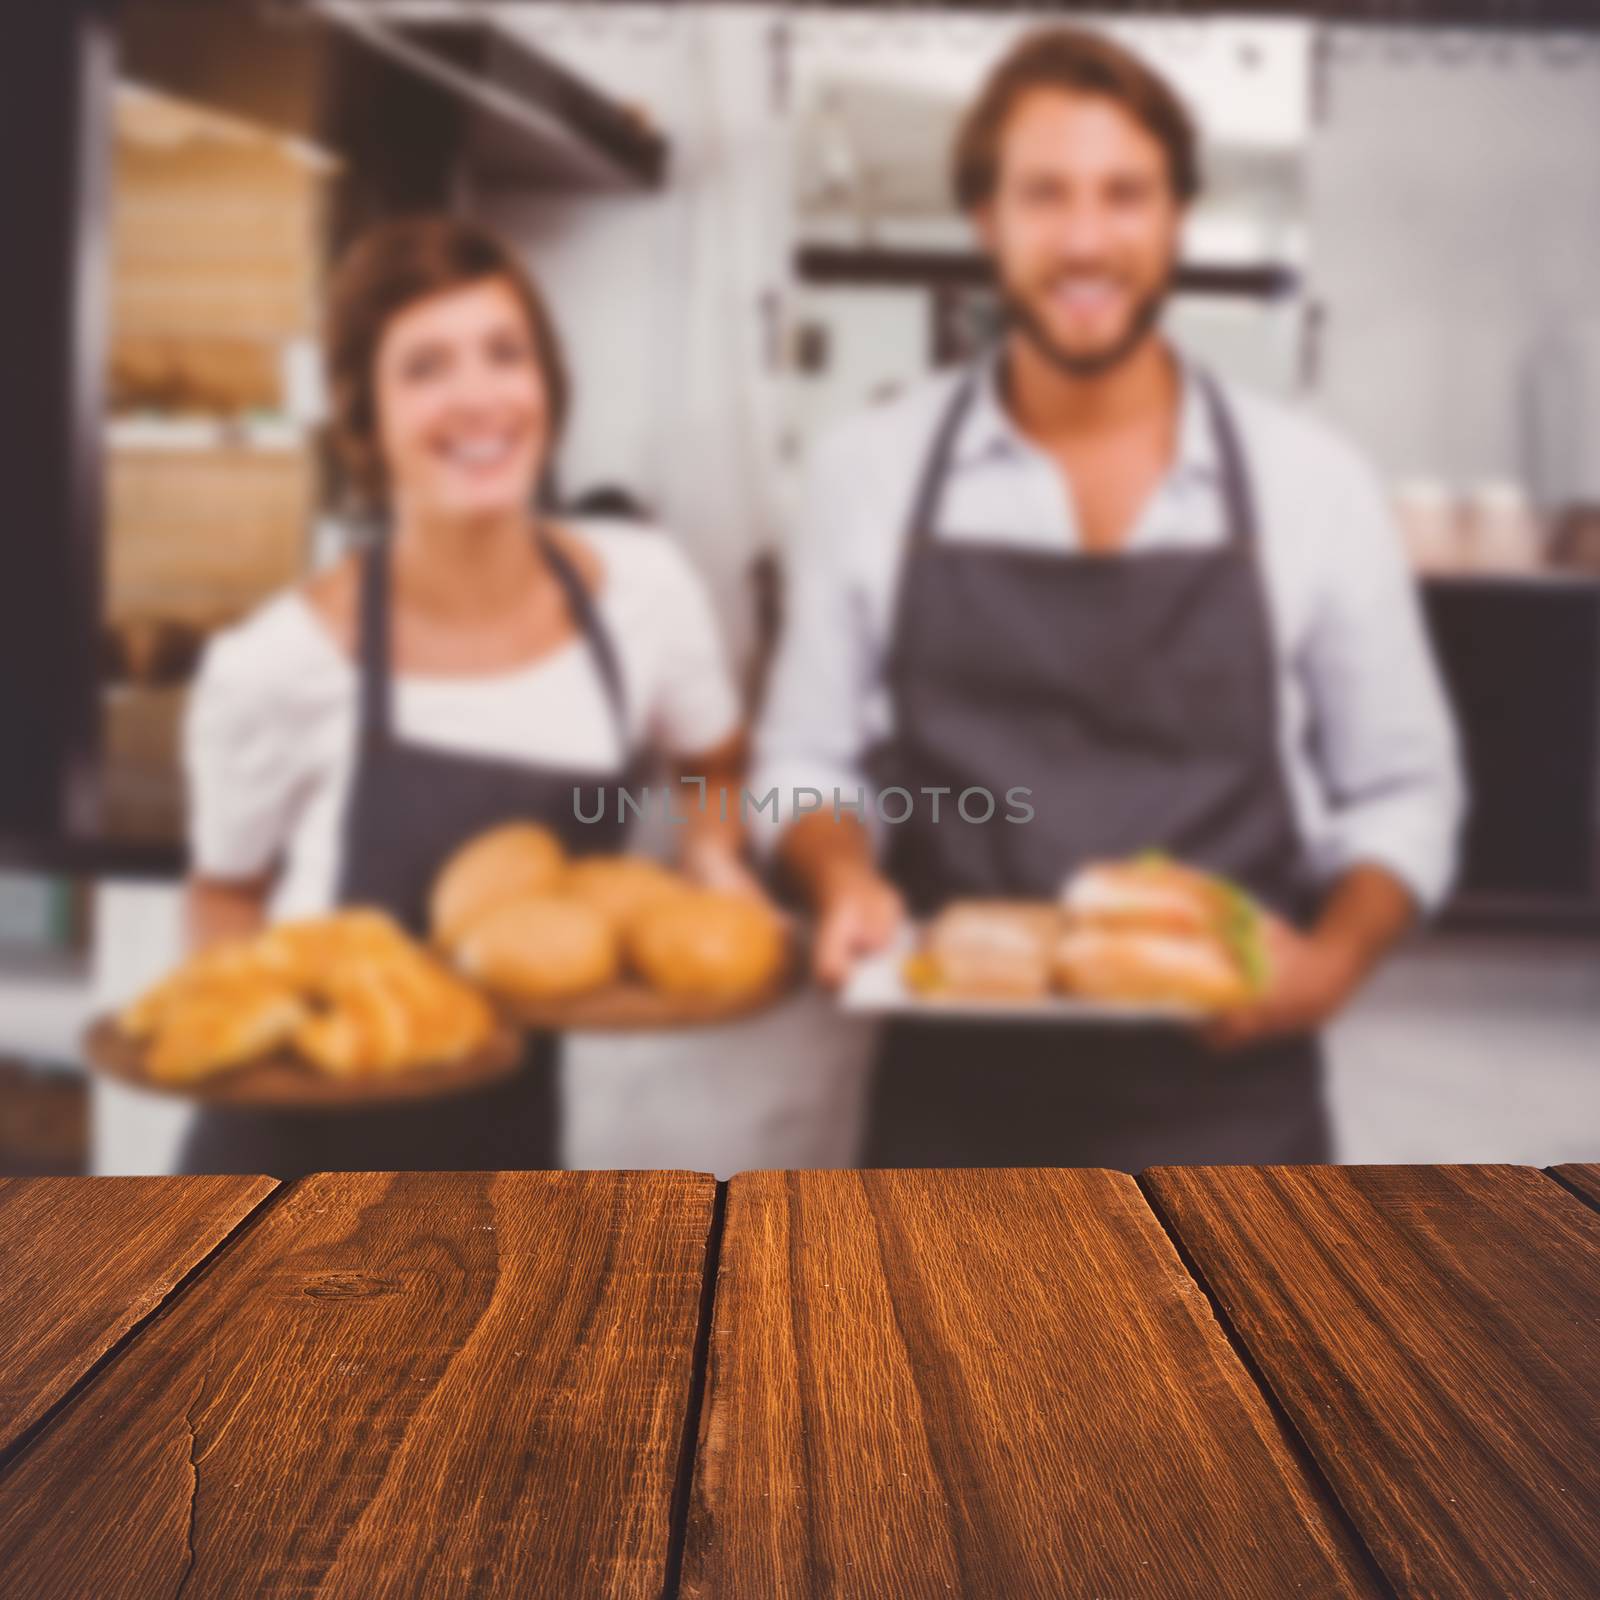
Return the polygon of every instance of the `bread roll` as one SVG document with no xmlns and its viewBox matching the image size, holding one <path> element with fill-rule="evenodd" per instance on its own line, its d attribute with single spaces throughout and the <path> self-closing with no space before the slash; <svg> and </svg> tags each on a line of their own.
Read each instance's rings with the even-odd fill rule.
<svg viewBox="0 0 1600 1600">
<path fill-rule="evenodd" d="M 1177 933 L 1204 934 L 1213 926 L 1217 913 L 1215 883 L 1203 874 L 1154 854 L 1129 861 L 1090 864 L 1068 880 L 1061 892 L 1061 907 L 1074 924 L 1107 928 L 1126 927 Z"/>
<path fill-rule="evenodd" d="M 577 860 L 568 867 L 560 882 L 560 891 L 587 902 L 605 915 L 619 936 L 624 936 L 642 911 L 671 896 L 692 892 L 690 882 L 657 862 L 644 857 L 596 855 Z"/>
<path fill-rule="evenodd" d="M 570 897 L 550 895 L 514 899 L 475 918 L 455 949 L 460 969 L 492 990 L 515 998 L 536 1001 L 561 1000 L 586 993 L 615 980 L 620 965 L 618 940 L 606 916 L 589 903 Z"/>
<path fill-rule="evenodd" d="M 1060 915 L 1054 906 L 1040 903 L 972 900 L 954 902 L 935 918 L 927 933 L 923 953 L 931 987 L 955 995 L 989 998 L 1031 999 L 1043 996 L 1049 989 L 1054 940 L 1060 929 Z"/>
<path fill-rule="evenodd" d="M 1057 947 L 1053 973 L 1059 987 L 1085 998 L 1125 1002 L 1181 1003 L 1212 1011 L 1237 1006 L 1261 991 L 1267 980 L 1266 918 L 1250 895 L 1225 880 L 1152 853 L 1124 862 L 1100 863 L 1081 870 L 1062 890 L 1066 930 Z"/>
<path fill-rule="evenodd" d="M 781 974 L 786 958 L 786 938 L 782 924 L 770 909 L 749 895 L 689 889 L 648 906 L 636 918 L 627 936 L 627 953 L 635 969 L 655 989 L 669 995 L 733 1001 L 762 992 Z"/>
<path fill-rule="evenodd" d="M 1061 936 L 1055 951 L 1054 976 L 1059 988 L 1082 998 L 1114 1002 L 1183 1004 L 1211 1011 L 1237 1005 L 1248 999 L 1252 991 L 1243 971 L 1222 944 L 1210 937 L 1126 929 L 1072 928 Z"/>
<path fill-rule="evenodd" d="M 445 865 L 435 883 L 430 905 L 430 926 L 435 941 L 452 950 L 471 925 L 485 913 L 511 901 L 552 893 L 566 865 L 561 844 L 549 830 L 534 824 L 509 824 L 484 833 L 460 848 Z"/>
</svg>

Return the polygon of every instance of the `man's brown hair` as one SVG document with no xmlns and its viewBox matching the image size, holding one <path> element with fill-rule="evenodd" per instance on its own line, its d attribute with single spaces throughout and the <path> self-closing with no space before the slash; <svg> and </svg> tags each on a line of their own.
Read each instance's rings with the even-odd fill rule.
<svg viewBox="0 0 1600 1600">
<path fill-rule="evenodd" d="M 1019 100 L 1033 89 L 1052 89 L 1107 98 L 1122 106 L 1160 143 L 1166 153 L 1173 190 L 1180 202 L 1188 202 L 1200 191 L 1197 131 L 1186 107 L 1166 80 L 1127 49 L 1106 37 L 1078 28 L 1054 28 L 1027 34 L 995 67 L 963 119 L 953 148 L 951 174 L 956 201 L 963 210 L 970 210 L 991 198 L 997 179 L 1000 141 L 1006 123 Z"/>
<path fill-rule="evenodd" d="M 385 478 L 379 445 L 375 385 L 376 356 L 385 331 L 398 312 L 432 295 L 492 279 L 504 280 L 514 292 L 526 313 L 547 396 L 552 440 L 559 435 L 570 405 L 569 379 L 559 340 L 544 300 L 527 269 L 509 247 L 491 231 L 472 223 L 441 214 L 388 219 L 360 235 L 341 257 L 330 286 L 325 332 L 325 348 L 334 438 L 359 489 L 375 501 L 384 498 Z"/>
</svg>

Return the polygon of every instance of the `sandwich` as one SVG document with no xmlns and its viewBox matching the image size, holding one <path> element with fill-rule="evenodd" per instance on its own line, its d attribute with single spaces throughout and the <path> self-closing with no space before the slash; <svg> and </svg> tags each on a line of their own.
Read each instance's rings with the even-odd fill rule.
<svg viewBox="0 0 1600 1600">
<path fill-rule="evenodd" d="M 1116 1002 L 1183 1005 L 1211 1011 L 1244 1005 L 1263 991 L 1269 978 L 1265 913 L 1247 893 L 1221 878 L 1183 865 L 1159 853 L 1150 853 L 1128 861 L 1090 864 L 1068 880 L 1061 893 L 1063 926 L 1055 947 L 1052 975 L 1057 988 L 1083 998 Z"/>
<path fill-rule="evenodd" d="M 1060 932 L 1060 912 L 1048 903 L 996 900 L 959 900 L 944 908 L 928 927 L 920 949 L 906 962 L 905 977 L 911 989 L 927 997 L 1024 1001 L 1042 999 L 1049 991 L 1053 948 Z"/>
</svg>

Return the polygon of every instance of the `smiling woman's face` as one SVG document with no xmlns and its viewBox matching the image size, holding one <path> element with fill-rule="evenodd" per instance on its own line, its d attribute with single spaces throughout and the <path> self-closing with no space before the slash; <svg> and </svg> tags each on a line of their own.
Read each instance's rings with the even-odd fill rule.
<svg viewBox="0 0 1600 1600">
<path fill-rule="evenodd" d="M 416 301 L 395 315 L 383 331 L 374 365 L 377 436 L 391 499 L 397 510 L 452 520 L 477 520 L 529 507 L 547 452 L 550 429 L 549 399 L 527 314 L 512 284 L 501 278 L 489 278 Z"/>
</svg>

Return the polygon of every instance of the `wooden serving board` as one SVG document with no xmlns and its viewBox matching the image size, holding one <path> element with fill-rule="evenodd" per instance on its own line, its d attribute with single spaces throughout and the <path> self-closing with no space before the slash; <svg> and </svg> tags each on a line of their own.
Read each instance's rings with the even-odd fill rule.
<svg viewBox="0 0 1600 1600">
<path fill-rule="evenodd" d="M 82 1044 L 89 1067 L 104 1076 L 140 1090 L 184 1097 L 212 1104 L 278 1109 L 351 1110 L 451 1096 L 489 1087 L 513 1074 L 521 1065 L 525 1046 L 517 1029 L 502 1026 L 483 1048 L 456 1061 L 396 1072 L 344 1078 L 324 1074 L 290 1052 L 279 1052 L 238 1068 L 195 1081 L 171 1082 L 152 1077 L 146 1068 L 144 1048 L 121 1031 L 113 1017 L 101 1017 L 89 1027 Z"/>
<path fill-rule="evenodd" d="M 771 1007 L 795 988 L 799 969 L 798 962 L 791 960 L 783 974 L 762 989 L 733 999 L 665 994 L 638 980 L 625 980 L 568 1000 L 536 1001 L 495 994 L 495 1004 L 502 1014 L 530 1030 L 558 1032 L 657 1031 L 713 1026 L 749 1017 Z"/>
</svg>

